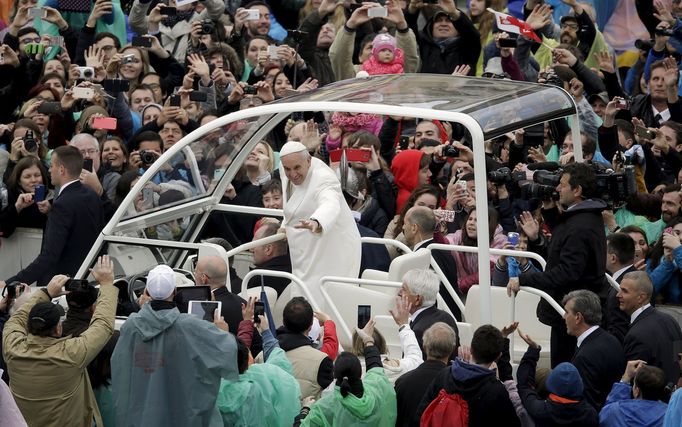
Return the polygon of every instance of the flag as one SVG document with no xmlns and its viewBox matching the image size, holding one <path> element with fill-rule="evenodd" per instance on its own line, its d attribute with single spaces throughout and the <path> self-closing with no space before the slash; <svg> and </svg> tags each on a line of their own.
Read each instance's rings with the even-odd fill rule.
<svg viewBox="0 0 682 427">
<path fill-rule="evenodd" d="M 275 338 L 277 336 L 276 331 L 276 327 L 272 313 L 270 308 L 268 299 L 264 287 L 264 279 L 261 274 L 261 287 L 260 300 L 264 305 L 264 311 L 269 323 L 269 328 Z"/>
<path fill-rule="evenodd" d="M 529 24 L 513 16 L 498 12 L 490 8 L 486 9 L 493 13 L 494 13 L 497 27 L 502 31 L 522 35 L 539 43 L 542 43 L 542 41 L 533 30 Z"/>
</svg>

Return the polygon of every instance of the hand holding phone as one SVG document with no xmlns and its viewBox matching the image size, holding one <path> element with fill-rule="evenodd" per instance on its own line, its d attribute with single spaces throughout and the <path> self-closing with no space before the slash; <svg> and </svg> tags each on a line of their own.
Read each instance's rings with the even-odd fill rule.
<svg viewBox="0 0 682 427">
<path fill-rule="evenodd" d="M 264 316 L 265 314 L 265 306 L 263 302 L 257 301 L 254 304 L 254 315 L 253 322 L 256 323 L 260 323 L 260 317 L 258 316 Z"/>
<path fill-rule="evenodd" d="M 117 119 L 109 117 L 97 117 L 93 119 L 92 126 L 93 129 L 110 130 L 116 130 L 117 124 Z"/>
<path fill-rule="evenodd" d="M 371 318 L 371 305 L 358 305 L 357 326 L 360 330 L 364 328 Z"/>
<path fill-rule="evenodd" d="M 46 196 L 45 186 L 41 184 L 38 185 L 34 187 L 34 194 L 33 198 L 34 202 L 41 202 L 45 200 Z"/>
</svg>

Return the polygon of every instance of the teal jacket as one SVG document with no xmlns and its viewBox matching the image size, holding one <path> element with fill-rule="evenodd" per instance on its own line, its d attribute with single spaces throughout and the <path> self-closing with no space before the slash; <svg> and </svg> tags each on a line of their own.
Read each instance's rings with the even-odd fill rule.
<svg viewBox="0 0 682 427">
<path fill-rule="evenodd" d="M 266 362 L 252 365 L 235 381 L 222 379 L 217 400 L 217 405 L 219 409 L 225 426 L 236 427 L 289 427 L 293 424 L 295 416 L 299 414 L 301 396 L 300 387 L 293 375 L 293 369 L 283 350 L 278 345 L 270 330 L 266 330 L 262 335 Z"/>
</svg>

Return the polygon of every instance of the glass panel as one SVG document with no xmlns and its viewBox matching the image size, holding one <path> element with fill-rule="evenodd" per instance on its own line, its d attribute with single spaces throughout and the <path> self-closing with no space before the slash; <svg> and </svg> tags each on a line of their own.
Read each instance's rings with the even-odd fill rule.
<svg viewBox="0 0 682 427">
<path fill-rule="evenodd" d="M 554 113 L 564 112 L 573 105 L 569 95 L 557 87 L 506 80 L 450 76 L 444 75 L 421 74 L 407 75 L 380 76 L 359 80 L 339 82 L 324 87 L 311 94 L 301 94 L 278 102 L 315 101 L 341 101 L 359 103 L 378 103 L 467 113 L 477 120 L 487 134 L 492 134 L 500 127 L 531 120 L 539 115 L 544 116 Z"/>
<path fill-rule="evenodd" d="M 159 171 L 136 196 L 133 204 L 129 208 L 124 218 L 128 219 L 137 215 L 176 206 L 212 193 L 215 187 L 235 157 L 253 135 L 270 116 L 268 115 L 240 121 L 223 126 L 203 135 L 190 143 L 161 167 Z M 147 170 L 142 166 L 139 173 L 143 173 Z M 154 162 L 152 157 L 149 162 Z"/>
</svg>

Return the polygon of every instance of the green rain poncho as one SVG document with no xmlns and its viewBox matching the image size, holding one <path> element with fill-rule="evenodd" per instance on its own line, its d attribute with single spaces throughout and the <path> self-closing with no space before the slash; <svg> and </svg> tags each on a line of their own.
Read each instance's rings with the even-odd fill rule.
<svg viewBox="0 0 682 427">
<path fill-rule="evenodd" d="M 361 399 L 350 393 L 344 399 L 340 392 L 340 388 L 336 386 L 333 394 L 325 395 L 312 406 L 308 415 L 303 421 L 301 426 L 336 426 L 340 427 L 353 426 L 394 427 L 397 416 L 397 407 L 395 391 L 381 366 L 369 370 L 363 380 L 364 393 Z"/>
<path fill-rule="evenodd" d="M 266 363 L 253 364 L 241 375 L 237 381 L 222 380 L 217 400 L 217 405 L 220 411 L 225 426 L 236 427 L 246 426 L 253 427 L 290 427 L 299 412 L 301 395 L 299 383 L 293 376 L 293 369 L 283 350 L 277 346 L 277 342 L 268 329 L 263 334 L 263 344 L 265 349 Z"/>
</svg>

